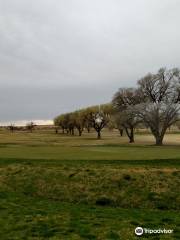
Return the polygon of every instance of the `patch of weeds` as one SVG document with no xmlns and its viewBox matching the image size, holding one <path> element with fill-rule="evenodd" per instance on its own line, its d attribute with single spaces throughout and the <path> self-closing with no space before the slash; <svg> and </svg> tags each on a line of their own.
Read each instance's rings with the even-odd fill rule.
<svg viewBox="0 0 180 240">
<path fill-rule="evenodd" d="M 118 234 L 114 231 L 111 231 L 111 232 L 107 234 L 107 239 L 110 240 L 120 240 L 120 238 Z"/>
<path fill-rule="evenodd" d="M 130 221 L 130 224 L 134 226 L 140 226 L 140 223 L 136 221 Z"/>
<path fill-rule="evenodd" d="M 174 221 L 172 219 L 168 218 L 163 218 L 162 217 L 161 222 L 166 223 L 172 223 Z"/>
<path fill-rule="evenodd" d="M 169 208 L 169 206 L 166 202 L 160 201 L 156 203 L 156 207 L 160 210 L 168 210 Z"/>
<path fill-rule="evenodd" d="M 158 199 L 158 197 L 157 193 L 153 192 L 149 192 L 147 196 L 147 199 L 151 200 L 149 201 L 154 201 Z"/>
<path fill-rule="evenodd" d="M 80 233 L 80 236 L 86 239 L 91 240 L 96 240 L 97 239 L 96 236 L 90 233 L 86 233 L 86 231 L 82 232 L 84 233 Z"/>
<path fill-rule="evenodd" d="M 74 177 L 77 173 L 76 171 L 75 173 L 71 173 L 69 176 L 69 178 L 70 178 Z"/>
<path fill-rule="evenodd" d="M 0 191 L 0 198 L 2 199 L 6 199 L 8 196 L 7 192 L 3 191 Z"/>
<path fill-rule="evenodd" d="M 112 199 L 105 197 L 101 197 L 96 200 L 96 205 L 103 206 L 109 206 L 107 205 L 111 206 L 109 205 L 114 205 L 114 201 Z"/>
<path fill-rule="evenodd" d="M 122 179 L 118 179 L 120 180 L 117 180 L 117 184 L 119 188 L 123 187 L 123 183 Z"/>
<path fill-rule="evenodd" d="M 179 176 L 180 175 L 180 171 L 173 171 L 172 174 L 174 176 Z"/>
<path fill-rule="evenodd" d="M 52 237 L 58 232 L 58 228 L 57 227 L 52 225 L 52 224 L 40 221 L 38 222 L 32 226 L 31 231 L 32 236 L 35 237 L 43 237 L 47 238 Z"/>
<path fill-rule="evenodd" d="M 123 180 L 124 179 L 128 181 L 131 180 L 131 176 L 128 174 L 124 174 L 123 176 Z"/>
</svg>

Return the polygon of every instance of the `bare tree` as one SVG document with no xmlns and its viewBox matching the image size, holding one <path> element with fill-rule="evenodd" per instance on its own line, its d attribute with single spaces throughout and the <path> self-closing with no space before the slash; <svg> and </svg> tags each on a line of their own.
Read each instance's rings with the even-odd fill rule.
<svg viewBox="0 0 180 240">
<path fill-rule="evenodd" d="M 8 126 L 8 129 L 13 133 L 15 129 L 15 125 L 14 124 L 10 124 L 12 125 Z"/>
<path fill-rule="evenodd" d="M 130 109 L 130 107 L 126 110 L 122 111 L 122 112 L 117 114 L 115 118 L 116 118 L 118 128 L 121 136 L 123 135 L 123 129 L 124 129 L 129 139 L 129 143 L 134 143 L 134 132 L 135 128 L 138 124 L 140 122 L 138 116 L 137 118 L 137 114 L 134 111 L 134 109 Z"/>
<path fill-rule="evenodd" d="M 140 99 L 139 93 L 136 89 L 132 88 L 121 88 L 114 96 L 112 102 L 113 105 L 115 110 L 115 120 L 118 127 L 122 132 L 122 128 L 124 128 L 129 139 L 129 142 L 132 143 L 134 142 L 134 130 L 137 125 L 140 121 L 138 117 L 137 118 L 137 114 L 134 110 L 134 106 L 135 106 L 140 103 L 141 97 Z"/>
<path fill-rule="evenodd" d="M 26 129 L 32 133 L 32 132 L 36 125 L 35 126 L 34 122 L 29 122 L 28 124 L 27 122 Z"/>
<path fill-rule="evenodd" d="M 149 74 L 145 76 L 145 77 L 138 81 L 139 89 L 141 96 L 142 103 L 135 107 L 139 116 L 143 121 L 150 129 L 156 141 L 156 145 L 163 145 L 163 139 L 167 129 L 173 124 L 177 121 L 179 112 L 179 101 L 180 103 L 179 94 L 179 89 L 177 86 L 179 79 L 179 70 L 177 69 L 166 70 L 165 68 L 161 68 L 157 74 Z"/>
<path fill-rule="evenodd" d="M 97 138 L 100 139 L 101 139 L 101 133 L 102 129 L 106 126 L 108 122 L 108 118 L 106 117 L 104 113 L 100 112 L 96 112 L 98 113 L 92 113 L 91 115 L 91 119 L 92 125 L 96 131 L 97 133 Z"/>
<path fill-rule="evenodd" d="M 78 111 L 74 112 L 75 126 L 77 128 L 79 135 L 80 136 L 81 136 L 85 126 L 85 115 L 83 111 L 81 110 L 82 111 Z"/>
</svg>

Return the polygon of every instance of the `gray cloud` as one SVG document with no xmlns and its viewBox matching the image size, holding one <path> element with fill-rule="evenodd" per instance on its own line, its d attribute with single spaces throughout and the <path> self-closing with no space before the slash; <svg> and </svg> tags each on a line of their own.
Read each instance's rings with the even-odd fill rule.
<svg viewBox="0 0 180 240">
<path fill-rule="evenodd" d="M 140 0 L 90 0 L 26 0 L 0 0 L 0 99 L 1 116 L 4 120 L 17 119 L 52 118 L 56 113 L 68 111 L 80 106 L 84 106 L 110 100 L 114 92 L 118 87 L 135 85 L 137 79 L 150 71 L 154 71 L 163 66 L 172 67 L 179 66 L 180 58 L 179 51 L 180 33 L 178 27 L 180 20 L 180 0 L 165 0 L 161 1 L 155 0 L 148 1 Z"/>
<path fill-rule="evenodd" d="M 89 106 L 94 105 L 98 103 L 102 104 L 110 100 L 112 92 L 107 86 L 101 90 L 92 87 L 88 87 L 88 89 L 85 87 L 67 87 L 61 88 L 43 87 L 39 88 L 31 87 L 26 88 L 22 87 L 4 88 L 0 89 L 0 100 L 1 118 L 1 122 L 13 120 L 23 120 L 46 119 L 51 119 L 60 113 L 65 112 L 72 111 L 77 108 L 82 108 L 85 106 Z"/>
</svg>

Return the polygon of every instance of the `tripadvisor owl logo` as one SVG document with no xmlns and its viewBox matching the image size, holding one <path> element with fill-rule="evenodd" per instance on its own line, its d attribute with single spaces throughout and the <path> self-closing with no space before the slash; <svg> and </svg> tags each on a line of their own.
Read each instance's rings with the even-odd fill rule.
<svg viewBox="0 0 180 240">
<path fill-rule="evenodd" d="M 144 232 L 142 227 L 138 227 L 135 229 L 135 233 L 137 236 L 141 236 L 143 233 Z"/>
</svg>

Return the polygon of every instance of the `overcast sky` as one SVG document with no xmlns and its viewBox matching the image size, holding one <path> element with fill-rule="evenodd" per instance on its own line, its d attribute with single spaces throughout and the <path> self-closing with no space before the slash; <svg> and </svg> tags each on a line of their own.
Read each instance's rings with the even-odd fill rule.
<svg viewBox="0 0 180 240">
<path fill-rule="evenodd" d="M 0 117 L 1 121 L 29 119 L 51 119 L 58 114 L 89 105 L 102 103 L 110 101 L 114 93 L 119 87 L 134 86 L 137 80 L 147 73 L 156 71 L 161 67 L 180 67 L 180 33 L 179 29 L 180 17 L 180 0 L 174 0 L 49 0 L 0 0 Z"/>
</svg>

